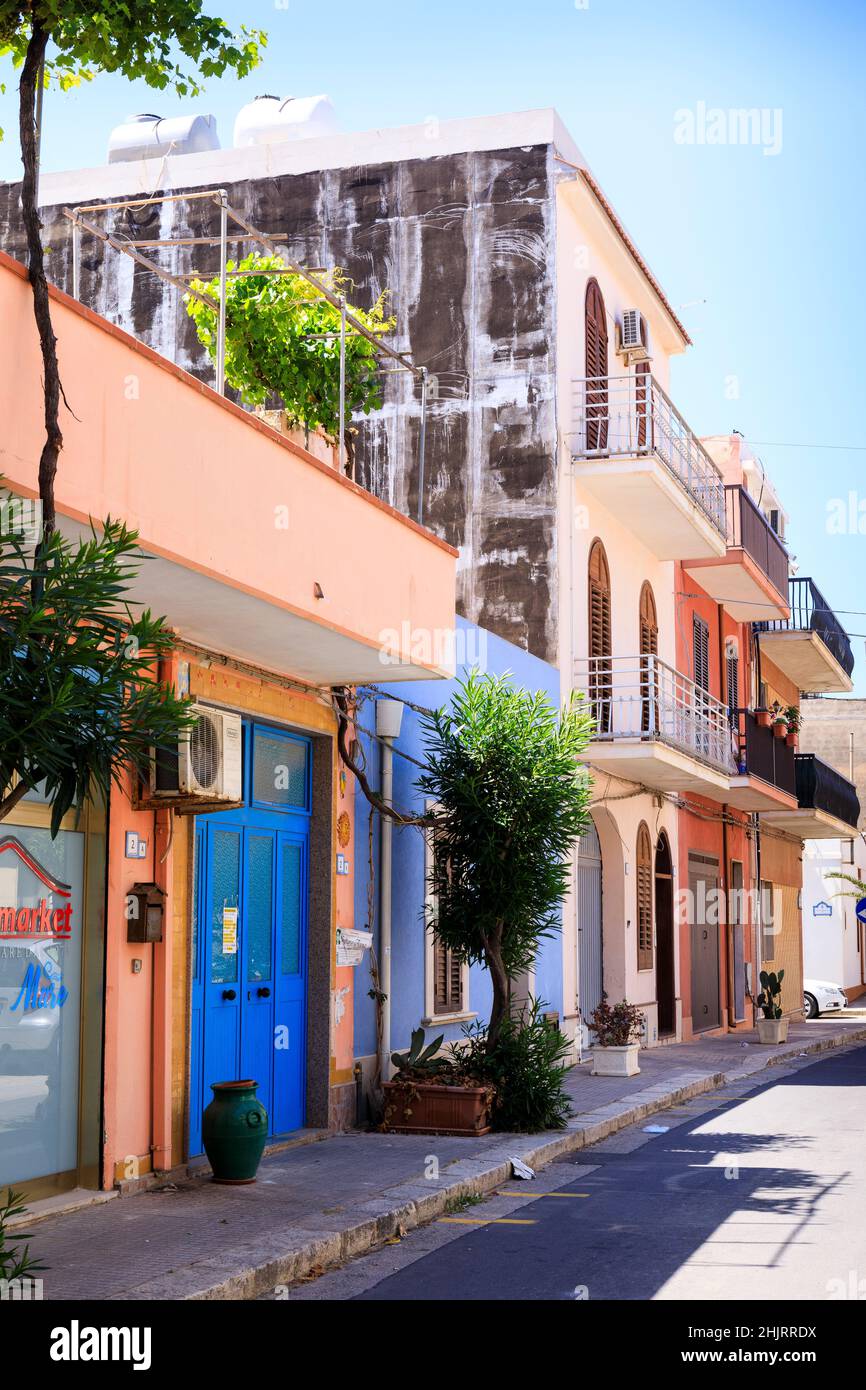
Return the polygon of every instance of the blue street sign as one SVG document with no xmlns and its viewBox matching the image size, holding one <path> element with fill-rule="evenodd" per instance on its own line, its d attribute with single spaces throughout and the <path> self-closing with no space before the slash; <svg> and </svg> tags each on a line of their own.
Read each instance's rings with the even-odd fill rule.
<svg viewBox="0 0 866 1390">
<path fill-rule="evenodd" d="M 856 916 L 860 922 L 866 923 L 866 897 L 859 899 L 856 905 Z"/>
</svg>

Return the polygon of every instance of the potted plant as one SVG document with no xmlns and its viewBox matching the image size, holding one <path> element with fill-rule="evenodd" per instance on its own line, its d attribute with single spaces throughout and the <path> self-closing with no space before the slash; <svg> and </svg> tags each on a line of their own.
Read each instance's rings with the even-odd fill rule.
<svg viewBox="0 0 866 1390">
<path fill-rule="evenodd" d="M 491 1129 L 490 1114 L 496 1089 L 481 1077 L 468 1072 L 458 1053 L 450 1057 L 438 1055 L 444 1034 L 425 1047 L 424 1029 L 420 1027 L 412 1032 L 410 1048 L 404 1053 L 394 1052 L 391 1058 L 397 1072 L 393 1080 L 384 1083 L 385 1103 L 383 1129 L 389 1132 L 476 1136 L 487 1134 Z"/>
<path fill-rule="evenodd" d="M 773 729 L 775 736 L 781 739 L 787 737 L 788 726 L 787 714 L 779 702 L 774 702 L 772 709 Z"/>
<path fill-rule="evenodd" d="M 801 726 L 801 714 L 799 706 L 791 705 L 785 711 L 787 719 L 787 732 L 786 741 L 788 746 L 797 749 L 799 740 L 799 734 Z"/>
<path fill-rule="evenodd" d="M 757 1019 L 757 1027 L 760 1043 L 777 1044 L 786 1042 L 788 1034 L 788 1019 L 783 1018 L 780 1002 L 782 981 L 785 973 L 783 969 L 777 972 L 760 971 L 761 993 L 755 1002 L 764 1015 Z"/>
<path fill-rule="evenodd" d="M 592 1052 L 593 1060 L 592 1075 L 628 1077 L 639 1073 L 638 1053 L 644 1026 L 644 1015 L 640 1008 L 624 1000 L 612 1006 L 607 1001 L 607 996 L 604 992 L 601 1002 L 593 1011 L 587 1023 L 595 1038 Z"/>
<path fill-rule="evenodd" d="M 759 707 L 754 710 L 756 721 L 759 727 L 770 729 L 772 722 L 772 718 L 771 711 L 766 707 Z"/>
</svg>

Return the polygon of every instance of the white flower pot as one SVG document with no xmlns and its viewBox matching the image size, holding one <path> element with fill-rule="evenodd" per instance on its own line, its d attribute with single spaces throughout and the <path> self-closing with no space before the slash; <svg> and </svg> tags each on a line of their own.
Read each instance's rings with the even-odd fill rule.
<svg viewBox="0 0 866 1390">
<path fill-rule="evenodd" d="M 779 1019 L 768 1019 L 760 1016 L 757 1021 L 757 1028 L 760 1042 L 764 1044 L 778 1044 L 786 1042 L 788 1038 L 788 1026 L 789 1020 L 785 1018 Z"/>
<path fill-rule="evenodd" d="M 592 1050 L 593 1063 L 592 1075 L 627 1077 L 638 1074 L 640 1070 L 638 1062 L 639 1043 L 635 1042 L 626 1045 L 618 1046 L 594 1046 Z"/>
</svg>

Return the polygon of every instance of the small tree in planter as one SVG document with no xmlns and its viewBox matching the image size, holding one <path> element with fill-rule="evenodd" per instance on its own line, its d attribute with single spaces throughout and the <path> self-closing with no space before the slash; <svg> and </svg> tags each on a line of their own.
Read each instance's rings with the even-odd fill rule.
<svg viewBox="0 0 866 1390">
<path fill-rule="evenodd" d="M 788 1020 L 782 1017 L 781 998 L 781 987 L 785 972 L 783 968 L 778 973 L 761 970 L 759 977 L 762 991 L 755 1002 L 762 1011 L 763 1016 L 757 1020 L 759 1039 L 762 1043 L 778 1044 L 786 1041 L 788 1033 Z"/>
<path fill-rule="evenodd" d="M 425 716 L 426 768 L 416 785 L 437 804 L 430 885 L 435 906 L 428 923 L 442 944 L 463 962 L 484 964 L 489 972 L 494 996 L 484 1038 L 467 1041 L 477 1081 L 497 1076 L 497 1109 L 502 1125 L 520 1120 L 539 1129 L 561 1125 L 566 1100 L 562 1091 L 563 1059 L 570 1045 L 560 1034 L 550 1037 L 537 1000 L 515 1019 L 511 1012 L 512 984 L 534 964 L 541 940 L 559 929 L 559 910 L 570 880 L 569 852 L 587 823 L 591 780 L 579 760 L 590 739 L 594 722 L 582 698 L 576 695 L 560 712 L 542 694 L 513 688 L 508 675 L 482 675 L 474 670 L 460 685 L 450 707 Z M 544 1105 L 521 1106 L 518 1094 L 547 1095 Z M 541 1068 L 553 1087 L 530 1085 L 528 1078 Z M 508 1067 L 498 1066 L 507 1052 Z"/>
<path fill-rule="evenodd" d="M 639 1073 L 638 1053 L 644 1026 L 644 1015 L 640 1008 L 624 1000 L 612 1006 L 608 1002 L 607 994 L 603 993 L 601 1002 L 586 1021 L 595 1038 L 593 1049 L 593 1075 L 631 1076 Z"/>
<path fill-rule="evenodd" d="M 772 713 L 773 729 L 775 736 L 781 739 L 786 737 L 788 732 L 788 719 L 786 711 L 778 702 L 774 702 L 772 709 Z"/>
<path fill-rule="evenodd" d="M 543 694 L 513 688 L 507 675 L 481 675 L 475 670 L 460 685 L 451 706 L 424 717 L 427 744 L 425 770 L 416 785 L 439 806 L 430 883 L 436 906 L 430 925 L 443 945 L 467 963 L 482 962 L 489 969 L 494 997 L 487 1032 L 488 1043 L 495 1044 L 509 1007 L 512 982 L 533 966 L 541 940 L 559 929 L 559 908 L 569 885 L 569 852 L 587 824 L 591 782 L 579 760 L 591 737 L 592 718 L 581 696 L 575 696 L 560 713 Z"/>
</svg>

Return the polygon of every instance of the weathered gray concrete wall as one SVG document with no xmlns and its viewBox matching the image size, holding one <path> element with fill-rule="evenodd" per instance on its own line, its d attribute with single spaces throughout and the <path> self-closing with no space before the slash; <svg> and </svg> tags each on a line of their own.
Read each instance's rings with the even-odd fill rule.
<svg viewBox="0 0 866 1390">
<path fill-rule="evenodd" d="M 394 342 L 438 378 L 439 394 L 428 414 L 424 521 L 460 550 L 458 605 L 461 614 L 546 660 L 556 660 L 555 401 L 552 166 L 549 147 L 540 146 L 277 177 L 228 185 L 231 202 L 264 232 L 287 233 L 289 254 L 307 265 L 342 266 L 356 283 L 355 300 L 366 307 L 387 287 L 398 322 Z M 212 372 L 176 291 L 101 243 L 84 238 L 81 276 L 81 300 L 185 368 L 211 381 Z M 358 481 L 402 511 L 417 516 L 419 404 L 408 376 L 390 377 L 385 408 L 362 423 L 358 452 Z M 217 209 L 195 203 L 162 205 L 119 216 L 114 230 L 140 238 L 216 233 Z M 55 207 L 43 211 L 51 277 L 71 292 L 71 225 Z M 16 186 L 0 184 L 0 245 L 24 260 Z M 162 263 L 176 271 L 216 267 L 216 249 L 197 247 L 162 253 Z"/>
<path fill-rule="evenodd" d="M 843 697 L 826 697 L 818 699 L 805 699 L 801 701 L 802 726 L 800 738 L 800 751 L 812 753 L 848 778 L 850 774 L 851 756 L 851 738 L 853 734 L 853 777 L 861 807 L 858 829 L 866 830 L 866 700 Z"/>
</svg>

